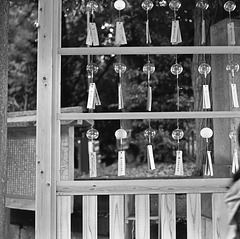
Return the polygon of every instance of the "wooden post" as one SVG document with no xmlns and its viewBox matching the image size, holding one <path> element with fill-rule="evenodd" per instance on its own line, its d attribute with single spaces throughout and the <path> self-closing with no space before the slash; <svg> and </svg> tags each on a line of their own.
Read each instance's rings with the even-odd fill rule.
<svg viewBox="0 0 240 239">
<path fill-rule="evenodd" d="M 239 119 L 214 119 L 213 122 L 214 128 L 213 126 L 214 136 L 213 134 L 214 142 L 214 177 L 230 177 L 230 167 L 232 163 L 231 141 L 229 137 L 230 130 L 233 130 L 234 125 L 239 125 Z M 216 55 L 212 55 L 211 59 L 212 75 L 212 92 L 213 110 L 220 111 L 239 111 L 239 108 L 232 108 L 232 100 L 230 84 L 229 78 L 229 74 L 226 69 L 226 67 L 229 63 L 229 55 L 223 55 L 220 54 Z M 229 19 L 225 19 L 211 26 L 210 34 L 211 32 L 211 46 L 228 46 L 227 24 L 229 23 Z M 238 91 L 238 94 L 240 94 L 240 87 L 239 80 L 240 76 L 238 71 L 235 77 Z M 236 45 L 239 46 L 240 44 L 240 35 L 239 31 L 235 30 L 236 41 Z M 231 19 L 235 25 L 235 29 L 240 28 L 240 20 Z M 234 61 L 240 64 L 240 55 L 233 55 Z"/>
<path fill-rule="evenodd" d="M 37 133 L 36 152 L 37 156 L 36 167 L 36 206 L 35 235 L 36 239 L 56 239 L 56 180 L 59 179 L 60 152 L 60 123 L 57 119 L 57 113 L 60 113 L 60 60 L 60 56 L 57 55 L 57 48 L 59 48 L 61 23 L 59 15 L 60 11 L 59 6 L 61 1 L 55 0 L 51 1 L 47 0 L 39 0 L 39 10 L 38 14 L 39 18 L 38 49 L 37 103 Z"/>
<path fill-rule="evenodd" d="M 7 239 L 7 212 L 5 206 L 5 198 L 7 186 L 7 180 L 6 176 L 7 168 L 7 144 L 6 146 L 7 138 L 7 106 L 8 72 L 8 20 L 9 0 L 0 0 L 0 27 L 1 31 L 0 38 L 0 156 L 1 160 L 0 169 L 0 224 L 0 234 L 2 239 Z"/>
</svg>

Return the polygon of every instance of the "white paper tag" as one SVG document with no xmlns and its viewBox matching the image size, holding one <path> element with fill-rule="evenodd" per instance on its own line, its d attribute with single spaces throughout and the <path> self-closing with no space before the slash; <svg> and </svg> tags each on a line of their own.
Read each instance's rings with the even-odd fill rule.
<svg viewBox="0 0 240 239">
<path fill-rule="evenodd" d="M 146 23 L 146 44 L 151 44 L 151 38 L 149 24 L 149 20 L 147 20 Z"/>
<path fill-rule="evenodd" d="M 88 31 L 87 36 L 86 43 L 87 45 L 91 45 L 98 46 L 99 44 L 98 34 L 96 24 L 94 23 L 89 23 Z"/>
<path fill-rule="evenodd" d="M 175 21 L 172 21 L 171 37 L 171 43 L 173 44 L 177 44 L 182 42 L 182 40 L 180 28 L 179 21 L 177 20 L 173 20 Z"/>
<path fill-rule="evenodd" d="M 118 108 L 119 110 L 124 108 L 124 104 L 123 97 L 122 86 L 120 82 L 118 85 Z"/>
<path fill-rule="evenodd" d="M 206 42 L 206 31 L 205 28 L 206 30 L 205 25 L 205 20 L 202 20 L 202 38 L 201 43 L 203 46 Z"/>
<path fill-rule="evenodd" d="M 96 87 L 95 83 L 90 83 L 89 86 L 88 96 L 87 107 L 89 109 L 94 109 L 95 107 L 95 101 L 94 103 L 95 99 L 96 91 Z"/>
<path fill-rule="evenodd" d="M 125 169 L 126 165 L 125 158 L 125 151 L 118 151 L 118 176 L 125 176 Z"/>
<path fill-rule="evenodd" d="M 92 177 L 96 177 L 97 175 L 97 161 L 96 152 L 89 152 L 89 176 Z"/>
<path fill-rule="evenodd" d="M 176 162 L 175 171 L 175 175 L 182 176 L 184 175 L 183 169 L 183 165 L 182 152 L 181 150 L 177 150 L 176 153 Z"/>
<path fill-rule="evenodd" d="M 98 92 L 96 85 L 95 87 L 95 91 L 94 104 L 98 106 L 102 104 L 101 103 Z"/>
<path fill-rule="evenodd" d="M 234 22 L 229 23 L 227 24 L 228 34 L 228 45 L 235 45 L 236 41 L 235 43 L 235 33 L 234 26 Z"/>
<path fill-rule="evenodd" d="M 236 150 L 235 148 L 233 153 L 232 168 L 232 173 L 235 174 L 239 169 L 238 154 L 237 148 Z"/>
<path fill-rule="evenodd" d="M 238 97 L 236 84 L 231 84 L 232 97 L 233 103 L 233 107 L 235 108 L 239 108 L 239 106 Z"/>
<path fill-rule="evenodd" d="M 147 111 L 151 111 L 152 103 L 152 90 L 151 86 L 148 86 L 147 99 L 147 104 L 146 109 Z"/>
<path fill-rule="evenodd" d="M 155 169 L 155 165 L 153 151 L 152 145 L 147 145 L 147 157 L 150 170 L 154 170 Z"/>
<path fill-rule="evenodd" d="M 213 168 L 212 164 L 211 151 L 207 151 L 207 158 L 205 166 L 205 175 L 208 176 L 213 176 Z"/>
<path fill-rule="evenodd" d="M 207 85 L 203 85 L 203 108 L 205 109 L 209 109 L 211 108 L 210 97 L 209 90 L 209 86 Z"/>
<path fill-rule="evenodd" d="M 124 22 L 116 22 L 116 30 L 115 41 L 115 45 L 122 45 L 127 44 L 127 42 L 124 28 L 123 23 Z"/>
</svg>

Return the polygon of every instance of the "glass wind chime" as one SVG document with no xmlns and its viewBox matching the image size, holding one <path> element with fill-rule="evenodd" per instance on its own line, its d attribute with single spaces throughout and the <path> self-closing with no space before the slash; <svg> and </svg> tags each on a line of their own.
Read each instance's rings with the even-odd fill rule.
<svg viewBox="0 0 240 239">
<path fill-rule="evenodd" d="M 233 54 L 230 54 L 229 57 L 228 62 L 228 66 L 227 64 L 226 69 L 229 74 L 229 80 L 231 89 L 232 101 L 232 105 L 235 110 L 239 109 L 239 104 L 238 97 L 236 81 L 236 74 L 239 70 L 239 64 L 235 62 L 234 63 Z M 234 22 L 232 22 L 231 17 L 231 12 L 233 12 L 236 8 L 236 4 L 232 1 L 228 1 L 224 4 L 224 8 L 229 14 L 229 21 L 227 25 L 228 43 L 229 46 L 233 46 L 236 44 Z M 239 165 L 237 143 L 237 139 L 236 126 L 235 121 L 233 125 L 233 130 L 229 133 L 229 137 L 231 141 L 232 149 L 232 173 L 235 174 L 239 169 Z"/>
<path fill-rule="evenodd" d="M 96 85 L 94 82 L 94 76 L 98 71 L 98 66 L 94 63 L 93 62 L 92 56 L 90 56 L 88 60 L 89 62 L 87 66 L 86 65 L 86 69 L 88 76 L 88 81 L 89 85 L 88 94 L 87 107 L 91 113 L 94 110 L 96 105 L 101 105 L 100 99 L 98 93 Z M 98 9 L 98 4 L 94 1 L 89 1 L 86 6 L 87 16 L 88 27 L 87 28 L 87 35 L 86 44 L 90 46 L 92 45 L 96 46 L 99 45 L 98 35 L 96 25 L 93 21 L 94 19 L 94 14 Z M 95 140 L 99 137 L 99 133 L 94 127 L 94 123 L 92 123 L 91 127 L 86 133 L 86 137 L 89 139 L 88 143 L 89 165 L 89 176 L 92 177 L 96 177 L 97 175 L 97 155 L 95 151 L 94 150 L 94 140 Z"/>
<path fill-rule="evenodd" d="M 147 158 L 148 166 L 150 170 L 154 170 L 155 168 L 155 164 L 153 150 L 153 145 L 152 147 L 153 140 L 156 135 L 156 131 L 155 130 L 151 128 L 151 121 L 149 118 L 148 123 L 148 127 L 149 128 L 144 131 L 144 137 L 146 138 L 147 142 Z M 151 112 L 152 108 L 152 88 L 150 83 L 150 79 L 151 75 L 155 72 L 155 65 L 150 62 L 150 58 L 148 54 L 148 59 L 147 63 L 143 66 L 143 71 L 147 76 L 147 99 L 146 110 Z M 152 44 L 151 43 L 151 39 L 149 21 L 149 17 L 148 12 L 152 9 L 154 5 L 152 1 L 150 0 L 144 0 L 141 5 L 144 11 L 145 9 L 146 13 L 146 45 Z"/>
<path fill-rule="evenodd" d="M 124 139 L 128 138 L 127 137 L 127 133 L 125 129 L 123 129 L 121 120 L 120 123 L 120 127 L 117 131 L 116 129 L 115 136 L 118 143 L 119 141 L 118 156 L 118 176 L 124 176 L 126 172 L 126 166 L 125 151 L 123 146 L 124 142 Z M 126 5 L 125 1 L 121 0 L 118 0 L 114 2 L 114 8 L 118 11 L 119 15 L 119 19 L 116 23 L 115 45 L 119 46 L 122 45 L 127 44 L 126 36 L 125 33 L 123 23 L 121 20 L 121 14 L 120 14 L 123 9 L 125 9 Z M 118 62 L 114 63 L 114 70 L 118 75 L 119 79 L 118 88 L 118 109 L 120 110 L 124 109 L 124 100 L 122 82 L 122 76 L 125 72 L 126 70 L 126 66 L 125 64 L 121 62 L 121 55 L 119 55 L 118 58 Z"/>
</svg>

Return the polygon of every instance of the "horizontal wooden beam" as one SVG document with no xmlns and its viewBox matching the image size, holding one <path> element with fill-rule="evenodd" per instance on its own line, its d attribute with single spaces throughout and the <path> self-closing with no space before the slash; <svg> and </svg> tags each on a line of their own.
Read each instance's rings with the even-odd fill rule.
<svg viewBox="0 0 240 239">
<path fill-rule="evenodd" d="M 122 55 L 145 55 L 150 54 L 154 55 L 161 54 L 190 54 L 240 54 L 240 46 L 183 46 L 164 46 L 142 47 L 134 47 L 94 47 L 86 48 L 88 47 L 68 48 L 58 48 L 58 54 L 65 55 Z"/>
<path fill-rule="evenodd" d="M 142 180 L 144 179 L 128 180 L 99 180 L 65 181 L 61 181 L 57 182 L 57 196 L 66 195 L 92 195 L 133 194 L 154 194 L 165 193 L 169 194 L 174 193 L 211 193 L 226 192 L 231 180 L 227 178 L 205 179 L 200 179 L 187 178 L 183 179 L 150 179 Z"/>
<path fill-rule="evenodd" d="M 186 119 L 209 118 L 240 118 L 240 111 L 210 111 L 206 112 L 121 112 L 113 113 L 115 112 L 109 113 L 62 113 L 58 115 L 58 119 L 61 120 L 80 120 L 78 119 L 85 120 L 89 119 L 94 120 L 108 120 L 131 119 Z"/>
</svg>

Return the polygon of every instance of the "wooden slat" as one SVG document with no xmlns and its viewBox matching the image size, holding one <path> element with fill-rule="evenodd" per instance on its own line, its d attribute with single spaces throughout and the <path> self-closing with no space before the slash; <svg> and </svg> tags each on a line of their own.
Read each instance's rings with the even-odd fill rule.
<svg viewBox="0 0 240 239">
<path fill-rule="evenodd" d="M 71 196 L 64 196 L 60 197 L 57 197 L 57 239 L 71 239 L 71 205 L 72 199 L 71 201 Z"/>
<path fill-rule="evenodd" d="M 83 239 L 97 239 L 97 196 L 83 196 L 83 235 Z"/>
<path fill-rule="evenodd" d="M 125 225 L 124 210 L 124 195 L 111 195 L 109 196 L 110 208 L 110 239 L 115 239 L 124 238 Z"/>
<path fill-rule="evenodd" d="M 120 194 L 158 194 L 159 192 L 166 193 L 203 193 L 222 192 L 226 192 L 231 180 L 226 178 L 211 178 L 207 179 L 180 179 L 163 179 L 131 180 L 108 180 L 66 181 L 61 181 L 57 183 L 57 195 L 97 195 Z"/>
<path fill-rule="evenodd" d="M 154 54 L 152 55 L 161 54 L 198 54 L 240 54 L 240 47 L 238 46 L 196 46 L 164 46 L 146 47 L 140 46 L 142 47 L 134 47 L 99 47 L 89 48 L 85 47 L 79 48 L 59 48 L 58 53 L 62 55 L 110 55 L 114 54 L 119 55 L 119 54 L 124 55 L 141 55 Z"/>
<path fill-rule="evenodd" d="M 5 206 L 8 208 L 16 209 L 27 210 L 34 211 L 35 209 L 35 200 L 26 199 L 14 198 L 6 197 Z"/>
<path fill-rule="evenodd" d="M 132 112 L 112 113 L 114 112 L 108 113 L 62 113 L 58 115 L 58 119 L 61 120 L 79 120 L 77 119 L 86 120 L 90 119 L 95 120 L 109 120 L 130 119 L 178 119 L 176 118 L 183 119 L 187 119 L 208 118 L 239 118 L 240 116 L 240 112 L 238 111 L 206 111 L 204 112 Z"/>
<path fill-rule="evenodd" d="M 164 238 L 171 239 L 176 239 L 176 205 L 175 194 L 162 194 L 161 199 L 161 238 L 166 239 Z"/>
<path fill-rule="evenodd" d="M 212 196 L 212 214 L 213 232 L 213 239 L 225 239 L 227 235 L 227 229 L 228 227 L 227 222 L 227 218 L 228 218 L 226 206 L 224 201 L 225 195 L 224 193 L 213 193 Z"/>
<path fill-rule="evenodd" d="M 150 208 L 149 195 L 136 195 L 135 198 L 135 213 L 136 217 L 135 226 L 135 233 L 136 239 L 150 239 Z"/>
<path fill-rule="evenodd" d="M 187 194 L 187 238 L 190 239 L 194 238 L 195 239 L 200 239 L 202 238 L 201 231 L 201 194 Z"/>
</svg>

